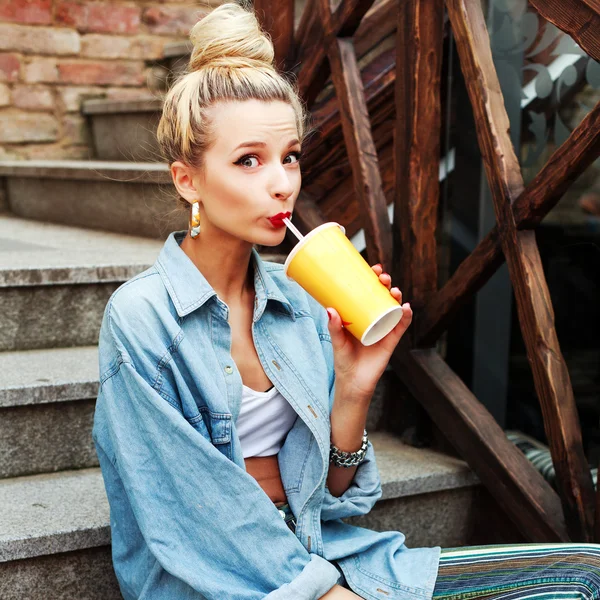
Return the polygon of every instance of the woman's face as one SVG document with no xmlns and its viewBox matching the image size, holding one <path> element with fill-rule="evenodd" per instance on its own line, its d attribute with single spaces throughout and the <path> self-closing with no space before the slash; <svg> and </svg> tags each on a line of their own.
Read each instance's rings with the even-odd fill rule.
<svg viewBox="0 0 600 600">
<path fill-rule="evenodd" d="M 201 205 L 201 229 L 217 228 L 223 234 L 233 236 L 253 244 L 275 246 L 283 241 L 286 227 L 280 222 L 271 222 L 269 218 L 281 213 L 292 212 L 301 187 L 301 178 L 299 158 L 301 148 L 296 127 L 294 109 L 288 104 L 281 101 L 268 102 L 257 100 L 218 103 L 209 109 L 214 145 L 204 154 L 204 163 L 201 173 L 196 173 L 193 178 Z"/>
</svg>

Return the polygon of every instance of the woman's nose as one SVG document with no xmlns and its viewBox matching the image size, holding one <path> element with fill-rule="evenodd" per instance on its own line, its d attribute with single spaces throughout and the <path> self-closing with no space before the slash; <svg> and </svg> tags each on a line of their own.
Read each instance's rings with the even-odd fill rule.
<svg viewBox="0 0 600 600">
<path fill-rule="evenodd" d="M 291 180 L 283 165 L 278 168 L 273 176 L 271 183 L 271 192 L 274 197 L 285 200 L 293 193 L 294 188 Z"/>
</svg>

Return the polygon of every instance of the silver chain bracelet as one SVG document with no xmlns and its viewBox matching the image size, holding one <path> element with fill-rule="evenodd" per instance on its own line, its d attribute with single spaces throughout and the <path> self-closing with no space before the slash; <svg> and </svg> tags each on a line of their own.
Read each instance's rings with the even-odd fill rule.
<svg viewBox="0 0 600 600">
<path fill-rule="evenodd" d="M 368 443 L 368 438 L 366 429 L 365 428 L 363 435 L 361 448 L 354 452 L 343 452 L 332 443 L 330 445 L 330 461 L 334 466 L 347 468 L 360 464 L 364 459 L 367 451 Z"/>
</svg>

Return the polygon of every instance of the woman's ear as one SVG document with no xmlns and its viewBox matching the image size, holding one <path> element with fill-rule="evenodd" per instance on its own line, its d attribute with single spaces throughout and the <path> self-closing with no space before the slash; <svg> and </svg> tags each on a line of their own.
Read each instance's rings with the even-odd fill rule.
<svg viewBox="0 0 600 600">
<path fill-rule="evenodd" d="M 195 186 L 194 179 L 195 171 L 191 168 L 180 161 L 176 161 L 171 164 L 170 169 L 174 184 L 180 196 L 191 204 L 199 200 L 199 192 Z"/>
</svg>

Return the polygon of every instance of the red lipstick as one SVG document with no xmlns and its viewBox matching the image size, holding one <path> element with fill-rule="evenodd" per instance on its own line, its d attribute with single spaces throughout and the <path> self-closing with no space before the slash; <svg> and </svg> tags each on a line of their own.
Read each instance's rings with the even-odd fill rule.
<svg viewBox="0 0 600 600">
<path fill-rule="evenodd" d="M 273 226 L 278 227 L 282 227 L 286 225 L 283 221 L 284 218 L 288 218 L 291 216 L 291 212 L 287 212 L 283 213 L 279 213 L 273 216 L 268 218 L 273 225 Z"/>
</svg>

